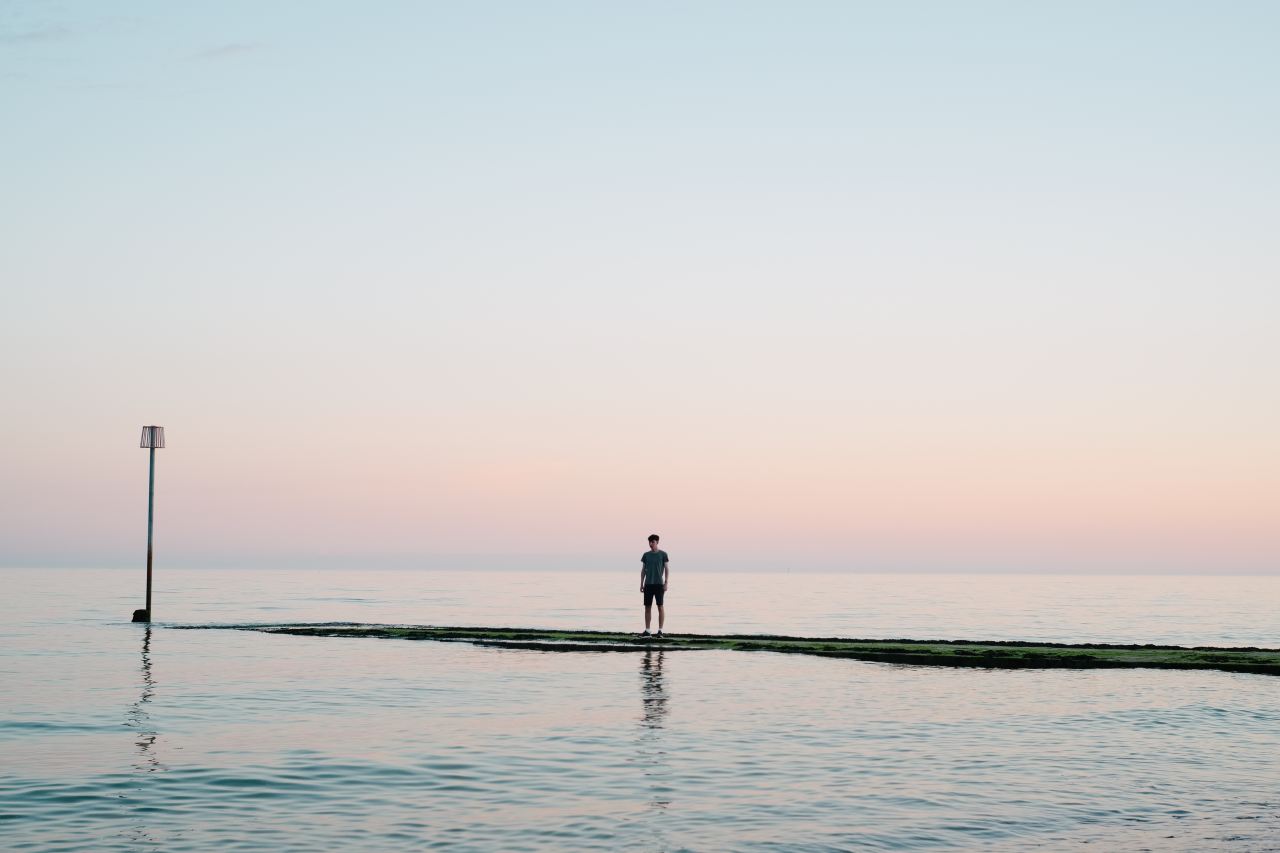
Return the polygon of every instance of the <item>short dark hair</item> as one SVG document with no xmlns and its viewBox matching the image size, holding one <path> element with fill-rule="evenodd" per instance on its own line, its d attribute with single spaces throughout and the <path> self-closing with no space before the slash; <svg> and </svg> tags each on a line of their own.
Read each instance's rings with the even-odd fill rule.
<svg viewBox="0 0 1280 853">
<path fill-rule="evenodd" d="M 661 540 L 657 533 L 649 535 L 648 540 L 650 542 L 657 542 Z"/>
</svg>

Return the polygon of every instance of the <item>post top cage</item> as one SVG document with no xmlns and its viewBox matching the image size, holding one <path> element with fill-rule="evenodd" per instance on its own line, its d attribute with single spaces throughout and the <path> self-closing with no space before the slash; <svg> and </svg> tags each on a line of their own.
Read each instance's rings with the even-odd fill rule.
<svg viewBox="0 0 1280 853">
<path fill-rule="evenodd" d="M 144 449 L 149 448 L 156 449 L 165 447 L 164 426 L 151 425 L 142 427 L 140 447 Z"/>
</svg>

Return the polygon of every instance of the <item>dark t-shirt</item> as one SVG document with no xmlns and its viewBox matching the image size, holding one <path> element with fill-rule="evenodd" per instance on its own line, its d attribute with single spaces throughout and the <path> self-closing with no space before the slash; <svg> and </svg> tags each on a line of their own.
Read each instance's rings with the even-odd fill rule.
<svg viewBox="0 0 1280 853">
<path fill-rule="evenodd" d="M 664 584 L 663 570 L 668 560 L 667 552 L 661 550 L 651 551 L 644 552 L 641 559 L 644 570 L 644 585 L 660 585 Z"/>
</svg>

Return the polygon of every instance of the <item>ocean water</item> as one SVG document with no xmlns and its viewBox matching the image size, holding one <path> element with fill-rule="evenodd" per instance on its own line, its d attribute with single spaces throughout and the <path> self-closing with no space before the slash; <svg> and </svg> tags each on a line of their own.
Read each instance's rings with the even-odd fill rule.
<svg viewBox="0 0 1280 853">
<path fill-rule="evenodd" d="M 5 618 L 0 625 L 0 849 L 41 851 L 369 850 L 550 851 L 1118 850 L 1280 850 L 1280 678 L 1226 673 L 1141 670 L 952 670 L 758 653 L 553 653 L 410 641 L 272 636 L 251 632 L 173 630 L 175 624 L 324 621 L 635 629 L 641 615 L 634 573 L 159 571 L 152 627 L 127 622 L 142 593 L 137 572 L 4 570 Z M 689 632 L 758 631 L 828 636 L 1072 640 L 1280 646 L 1279 578 L 740 575 L 673 575 L 669 629 Z"/>
</svg>

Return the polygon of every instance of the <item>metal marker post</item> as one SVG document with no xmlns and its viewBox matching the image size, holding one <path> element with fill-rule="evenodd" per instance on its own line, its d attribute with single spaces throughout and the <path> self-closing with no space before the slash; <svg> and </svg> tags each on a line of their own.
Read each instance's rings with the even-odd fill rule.
<svg viewBox="0 0 1280 853">
<path fill-rule="evenodd" d="M 155 453 L 156 449 L 165 447 L 164 427 L 151 425 L 142 427 L 140 447 L 149 449 L 148 521 L 147 526 L 146 596 L 146 607 L 133 613 L 132 621 L 149 623 L 151 619 L 152 603 L 152 561 L 153 557 L 152 546 L 154 507 L 154 487 Z"/>
</svg>

